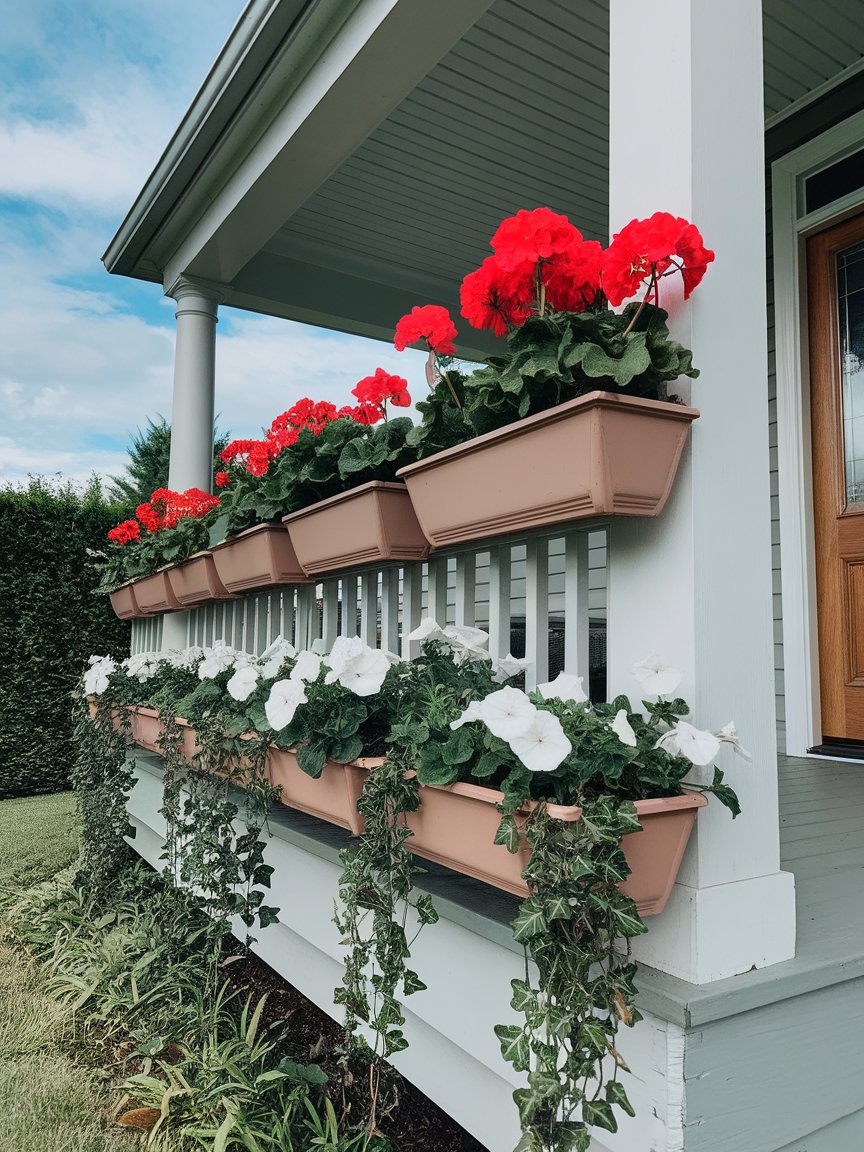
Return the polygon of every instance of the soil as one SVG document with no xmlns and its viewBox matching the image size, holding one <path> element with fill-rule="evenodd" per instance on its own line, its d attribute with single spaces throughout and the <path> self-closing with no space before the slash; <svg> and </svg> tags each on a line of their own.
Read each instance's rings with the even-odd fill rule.
<svg viewBox="0 0 864 1152">
<path fill-rule="evenodd" d="M 316 1063 L 328 1074 L 332 1087 L 330 1093 L 337 1113 L 341 1111 L 349 1123 L 359 1123 L 367 1114 L 369 1105 L 368 1072 L 361 1066 L 346 1067 L 341 1057 L 345 1034 L 342 1027 L 254 954 L 246 952 L 233 957 L 225 973 L 245 998 L 251 995 L 254 1001 L 267 994 L 261 1022 L 278 1036 L 276 1054 L 303 1063 Z M 379 1093 L 378 1131 L 390 1141 L 393 1152 L 486 1152 L 485 1148 L 450 1117 L 396 1071 L 388 1067 L 388 1076 Z"/>
</svg>

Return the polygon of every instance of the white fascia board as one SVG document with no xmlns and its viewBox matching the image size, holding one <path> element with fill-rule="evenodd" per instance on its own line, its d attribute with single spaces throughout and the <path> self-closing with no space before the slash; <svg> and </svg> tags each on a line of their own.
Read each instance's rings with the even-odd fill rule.
<svg viewBox="0 0 864 1152">
<path fill-rule="evenodd" d="M 181 274 L 227 285 L 283 224 L 388 115 L 489 7 L 491 0 L 440 0 L 433 6 L 426 0 L 360 0 L 333 33 L 333 20 L 304 50 L 315 57 L 313 66 L 298 69 L 296 62 L 283 59 L 269 78 L 267 98 L 256 99 L 257 132 L 231 130 L 232 139 L 246 151 L 229 165 L 214 155 L 221 168 L 221 177 L 210 164 L 198 177 L 180 212 L 168 224 L 153 251 L 167 287 Z M 311 37 L 313 20 L 327 4 L 319 0 L 298 40 Z"/>
<path fill-rule="evenodd" d="M 109 272 L 160 280 L 161 273 L 147 253 L 148 247 L 201 167 L 216 149 L 216 145 L 229 125 L 240 116 L 243 104 L 253 87 L 259 83 L 272 57 L 314 8 L 352 7 L 358 0 L 250 0 L 146 183 L 133 204 L 102 258 Z"/>
</svg>

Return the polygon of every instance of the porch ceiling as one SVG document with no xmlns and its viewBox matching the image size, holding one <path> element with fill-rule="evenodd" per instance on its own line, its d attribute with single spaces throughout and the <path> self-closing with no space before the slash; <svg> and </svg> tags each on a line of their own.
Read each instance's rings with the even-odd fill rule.
<svg viewBox="0 0 864 1152">
<path fill-rule="evenodd" d="M 304 0 L 252 0 L 218 63 L 247 62 L 251 51 L 243 29 L 255 23 L 259 58 L 268 44 L 272 55 L 243 99 L 238 96 L 237 66 L 218 133 L 220 97 L 213 92 L 214 72 L 205 84 L 207 132 L 195 165 L 195 106 L 163 159 L 166 177 L 160 184 L 156 172 L 105 257 L 109 270 L 164 282 L 167 290 L 180 273 L 213 283 L 226 304 L 388 339 L 398 316 L 416 302 L 435 301 L 458 311 L 458 282 L 489 253 L 488 240 L 499 220 L 519 208 L 546 204 L 569 215 L 589 238 L 608 239 L 608 0 L 440 0 L 433 13 L 423 0 Z M 864 51 L 864 8 L 858 0 L 764 0 L 765 117 L 775 116 L 861 62 Z M 352 54 L 332 65 L 327 52 L 350 33 Z M 189 175 L 180 191 L 172 150 L 185 160 Z M 320 72 L 324 79 L 313 101 L 301 86 Z M 311 44 L 291 57 L 292 40 Z M 485 351 L 479 337 L 466 356 Z M 355 35 L 351 21 L 371 31 Z"/>
</svg>

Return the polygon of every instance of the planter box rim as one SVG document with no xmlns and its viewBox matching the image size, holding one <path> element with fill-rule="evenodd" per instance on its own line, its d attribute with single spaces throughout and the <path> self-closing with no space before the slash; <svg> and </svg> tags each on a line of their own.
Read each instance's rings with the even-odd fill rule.
<svg viewBox="0 0 864 1152">
<path fill-rule="evenodd" d="M 285 525 L 335 505 L 344 504 L 353 499 L 361 497 L 369 492 L 388 491 L 408 492 L 404 482 L 373 480 L 336 494 L 321 501 L 316 502 L 282 517 L 282 524 Z"/>
<path fill-rule="evenodd" d="M 397 471 L 397 478 L 419 473 L 455 457 L 463 456 L 482 449 L 488 444 L 518 436 L 535 426 L 553 423 L 566 418 L 580 409 L 592 410 L 601 408 L 627 410 L 649 415 L 653 412 L 666 418 L 678 419 L 689 424 L 701 415 L 698 409 L 675 403 L 596 390 L 531 416 L 523 418 L 405 466 Z"/>
<path fill-rule="evenodd" d="M 649 815 L 659 811 L 673 811 L 704 807 L 708 802 L 707 796 L 702 792 L 686 788 L 682 795 L 667 797 L 653 797 L 633 801 L 639 815 Z M 449 785 L 420 785 L 424 788 L 434 788 L 441 791 L 446 791 L 492 805 L 498 805 L 504 798 L 504 794 L 499 790 L 467 782 L 456 782 Z M 550 816 L 567 821 L 575 821 L 581 813 L 581 808 L 576 805 L 559 805 L 550 801 L 546 803 Z M 543 801 L 528 801 L 529 805 L 537 805 Z"/>
<path fill-rule="evenodd" d="M 253 525 L 248 528 L 227 537 L 216 545 L 212 545 L 206 550 L 210 553 L 221 549 L 234 543 L 239 540 L 258 534 L 263 534 L 268 531 L 277 531 L 281 533 L 283 530 L 281 524 L 267 521 Z"/>
</svg>

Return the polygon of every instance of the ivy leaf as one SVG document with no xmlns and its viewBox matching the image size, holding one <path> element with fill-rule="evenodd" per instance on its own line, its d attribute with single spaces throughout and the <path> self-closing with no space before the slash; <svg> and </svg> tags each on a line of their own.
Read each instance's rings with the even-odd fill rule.
<svg viewBox="0 0 864 1152">
<path fill-rule="evenodd" d="M 511 999 L 511 1006 L 515 1011 L 524 1013 L 532 1009 L 537 1005 L 538 993 L 531 988 L 525 981 L 518 979 L 514 979 L 510 981 L 513 991 L 513 995 Z"/>
<path fill-rule="evenodd" d="M 514 939 L 521 943 L 534 937 L 545 931 L 548 925 L 542 909 L 534 898 L 529 897 L 522 905 L 516 918 L 512 924 Z"/>
<path fill-rule="evenodd" d="M 494 1031 L 500 1043 L 503 1058 L 512 1064 L 516 1071 L 528 1072 L 530 1065 L 530 1052 L 528 1039 L 521 1027 L 514 1025 L 496 1025 Z"/>
<path fill-rule="evenodd" d="M 550 922 L 557 919 L 572 919 L 573 913 L 569 900 L 563 896 L 559 895 L 547 899 L 544 903 L 544 910 L 546 917 Z"/>
<path fill-rule="evenodd" d="M 597 1056 L 604 1056 L 607 1050 L 607 1033 L 601 1022 L 595 1019 L 587 1019 L 582 1024 L 579 1030 L 580 1043 L 591 1049 Z"/>
<path fill-rule="evenodd" d="M 618 1130 L 617 1121 L 614 1115 L 611 1104 L 605 1101 L 597 1100 L 592 1101 L 584 1100 L 582 1104 L 582 1115 L 584 1123 L 591 1127 L 599 1127 L 614 1133 Z"/>
<path fill-rule="evenodd" d="M 406 968 L 404 972 L 403 981 L 403 993 L 406 997 L 418 991 L 426 990 L 427 986 L 413 970 Z"/>
<path fill-rule="evenodd" d="M 420 924 L 425 925 L 433 924 L 438 922 L 439 916 L 435 908 L 430 894 L 425 893 L 417 897 L 414 905 Z"/>
<path fill-rule="evenodd" d="M 629 1100 L 622 1084 L 616 1080 L 606 1082 L 606 1097 L 608 1102 L 618 1106 L 631 1117 L 635 1117 L 635 1110 Z"/>
<path fill-rule="evenodd" d="M 510 853 L 514 854 L 519 851 L 521 840 L 519 830 L 513 815 L 507 814 L 502 817 L 494 838 L 494 843 L 505 846 Z"/>
<path fill-rule="evenodd" d="M 615 921 L 615 933 L 621 937 L 630 938 L 645 933 L 647 928 L 632 903 L 628 901 L 630 908 L 612 906 L 611 910 Z"/>
</svg>

